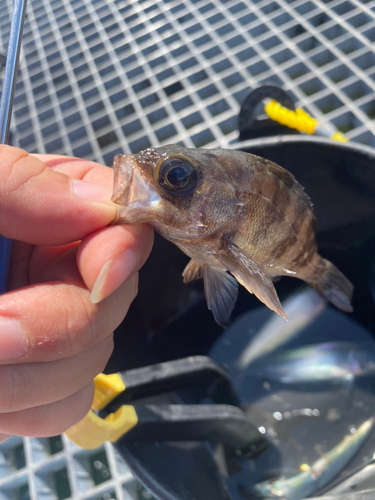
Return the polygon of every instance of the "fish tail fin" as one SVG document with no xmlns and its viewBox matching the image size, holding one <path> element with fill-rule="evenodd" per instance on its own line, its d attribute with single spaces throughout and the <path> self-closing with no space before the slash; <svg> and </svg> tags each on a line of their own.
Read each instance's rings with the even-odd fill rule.
<svg viewBox="0 0 375 500">
<path fill-rule="evenodd" d="M 316 279 L 308 281 L 318 292 L 339 309 L 346 312 L 352 312 L 353 310 L 351 302 L 353 291 L 353 285 L 345 276 L 342 272 L 337 269 L 331 262 L 325 259 L 320 259 L 320 270 L 322 269 Z"/>
</svg>

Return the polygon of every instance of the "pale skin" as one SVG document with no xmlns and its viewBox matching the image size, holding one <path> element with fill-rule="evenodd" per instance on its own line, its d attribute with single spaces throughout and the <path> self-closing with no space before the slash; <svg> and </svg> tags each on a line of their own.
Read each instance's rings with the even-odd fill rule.
<svg viewBox="0 0 375 500">
<path fill-rule="evenodd" d="M 152 229 L 149 225 L 111 226 L 116 214 L 116 206 L 110 201 L 113 179 L 112 169 L 86 160 L 54 155 L 30 155 L 23 150 L 7 146 L 0 146 L 0 234 L 13 240 L 7 292 L 0 296 L 0 443 L 12 435 L 44 437 L 60 434 L 84 417 L 91 405 L 94 391 L 93 378 L 104 369 L 113 349 L 113 331 L 120 324 L 137 292 L 138 271 L 147 258 L 152 247 L 153 235 Z"/>
</svg>

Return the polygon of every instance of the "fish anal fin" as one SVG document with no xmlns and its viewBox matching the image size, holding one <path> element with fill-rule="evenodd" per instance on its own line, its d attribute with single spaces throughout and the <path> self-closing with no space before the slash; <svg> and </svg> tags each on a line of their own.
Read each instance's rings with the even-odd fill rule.
<svg viewBox="0 0 375 500">
<path fill-rule="evenodd" d="M 184 283 L 188 283 L 195 280 L 199 279 L 203 277 L 203 266 L 193 259 L 192 258 L 186 266 L 182 274 Z"/>
<path fill-rule="evenodd" d="M 225 326 L 233 310 L 238 294 L 238 283 L 232 276 L 225 271 L 220 269 L 208 266 L 204 266 L 203 271 L 204 287 L 208 309 L 211 310 L 217 323 L 221 326 Z"/>
<path fill-rule="evenodd" d="M 251 293 L 255 294 L 259 300 L 265 304 L 269 308 L 287 320 L 285 313 L 282 307 L 271 279 L 261 268 L 261 267 L 257 264 L 233 242 L 227 238 L 223 238 L 221 247 L 219 251 L 215 256 L 221 263 L 237 280 L 241 284 Z"/>
</svg>

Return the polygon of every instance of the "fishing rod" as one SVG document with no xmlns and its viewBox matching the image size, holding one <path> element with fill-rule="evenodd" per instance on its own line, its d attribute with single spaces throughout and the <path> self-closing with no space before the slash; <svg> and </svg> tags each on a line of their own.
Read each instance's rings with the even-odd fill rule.
<svg viewBox="0 0 375 500">
<path fill-rule="evenodd" d="M 14 94 L 19 60 L 23 28 L 26 10 L 27 0 L 15 0 L 14 4 L 11 27 L 8 45 L 3 83 L 0 105 L 0 144 L 8 144 L 10 124 L 13 105 Z M 0 235 L 0 293 L 4 293 L 6 290 L 9 265 L 12 242 L 11 240 Z"/>
</svg>

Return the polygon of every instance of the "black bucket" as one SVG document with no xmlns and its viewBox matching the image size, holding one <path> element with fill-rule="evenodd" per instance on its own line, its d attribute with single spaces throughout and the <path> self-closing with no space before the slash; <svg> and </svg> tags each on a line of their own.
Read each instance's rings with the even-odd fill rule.
<svg viewBox="0 0 375 500">
<path fill-rule="evenodd" d="M 273 444 L 265 454 L 252 464 L 239 460 L 230 464 L 229 470 L 222 470 L 209 444 L 193 442 L 173 443 L 125 443 L 120 440 L 115 445 L 136 476 L 160 500 L 220 500 L 257 498 L 253 493 L 254 484 L 271 476 L 283 460 L 283 467 L 293 462 L 293 443 L 280 439 L 280 425 L 288 425 L 285 419 L 280 423 L 276 414 L 284 415 L 300 408 L 299 421 L 284 434 L 295 438 L 306 451 L 321 443 L 321 436 L 329 449 L 331 434 L 344 435 L 351 424 L 358 424 L 375 413 L 375 385 L 373 376 L 362 377 L 354 395 L 342 397 L 347 388 L 340 386 L 330 387 L 320 408 L 313 408 L 314 394 L 321 393 L 319 387 L 278 389 L 278 401 L 263 392 L 264 384 L 259 387 L 250 380 L 246 391 L 235 367 L 249 341 L 247 335 L 252 335 L 274 314 L 243 289 L 240 293 L 228 330 L 224 330 L 216 324 L 206 306 L 202 283 L 196 281 L 186 286 L 182 282 L 181 273 L 188 260 L 177 248 L 156 235 L 155 246 L 150 258 L 141 271 L 139 294 L 115 336 L 115 351 L 107 368 L 108 373 L 198 354 L 210 356 L 229 370 L 244 407 L 250 404 L 249 418 L 259 427 L 271 429 L 278 426 Z M 302 335 L 286 344 L 288 348 L 311 343 L 341 341 L 373 341 L 375 326 L 375 150 L 356 144 L 346 144 L 302 136 L 285 136 L 251 141 L 234 145 L 239 149 L 270 159 L 290 171 L 302 185 L 312 200 L 317 221 L 317 238 L 320 254 L 334 263 L 354 283 L 353 314 L 347 315 L 327 306 L 324 315 L 311 322 Z M 302 289 L 304 284 L 292 278 L 284 278 L 275 285 L 282 303 Z M 372 456 L 375 448 L 374 439 L 370 437 L 359 454 L 345 469 L 348 475 L 361 465 L 367 456 Z M 181 403 L 184 394 L 172 393 L 163 396 L 163 402 Z M 257 412 L 258 401 L 262 403 L 261 410 Z M 303 415 L 302 408 L 312 410 Z M 358 393 L 363 396 L 359 404 Z M 303 460 L 304 450 L 298 459 Z"/>
</svg>

